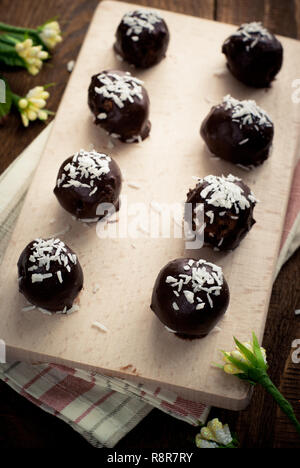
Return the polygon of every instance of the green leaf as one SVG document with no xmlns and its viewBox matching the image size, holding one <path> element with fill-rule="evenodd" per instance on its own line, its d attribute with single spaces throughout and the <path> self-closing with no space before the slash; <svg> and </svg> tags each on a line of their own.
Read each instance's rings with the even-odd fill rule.
<svg viewBox="0 0 300 468">
<path fill-rule="evenodd" d="M 28 35 L 28 37 L 32 39 L 34 45 L 41 45 L 44 50 L 48 51 L 48 47 L 45 44 L 40 37 L 38 33 L 34 32 L 30 32 Z"/>
<path fill-rule="evenodd" d="M 1 50 L 0 53 L 0 62 L 4 63 L 9 66 L 17 66 L 27 68 L 24 60 L 16 54 L 10 53 L 1 53 Z"/>
<path fill-rule="evenodd" d="M 255 384 L 256 386 L 257 382 L 253 380 L 249 377 L 250 376 L 244 373 L 240 373 L 242 374 L 234 374 L 234 376 L 239 378 L 240 379 L 245 381 L 254 386 Z"/>
<path fill-rule="evenodd" d="M 0 54 L 4 53 L 5 54 L 9 53 L 12 54 L 16 54 L 17 56 L 17 53 L 14 46 L 11 42 L 9 42 L 0 36 Z"/>
<path fill-rule="evenodd" d="M 11 108 L 12 102 L 12 94 L 10 89 L 6 80 L 4 80 L 0 75 L 0 79 L 4 81 L 5 85 L 5 103 L 0 103 L 0 119 L 4 117 L 9 114 Z"/>
<path fill-rule="evenodd" d="M 216 368 L 224 369 L 224 365 L 223 365 L 216 363 L 213 362 L 211 363 L 213 367 L 218 367 Z"/>
<path fill-rule="evenodd" d="M 266 364 L 257 338 L 254 332 L 252 332 L 253 340 L 253 350 L 256 357 L 259 363 L 259 366 L 265 369 L 267 369 L 267 362 Z"/>
<path fill-rule="evenodd" d="M 44 85 L 43 86 L 45 90 L 49 88 L 50 87 L 52 87 L 56 85 L 56 83 L 54 82 L 49 83 Z"/>
<path fill-rule="evenodd" d="M 235 341 L 237 347 L 253 366 L 257 367 L 257 360 L 254 354 L 240 342 L 234 337 L 234 341 Z"/>
<path fill-rule="evenodd" d="M 36 30 L 35 29 L 19 27 L 18 26 L 14 26 L 0 22 L 0 30 L 12 33 L 16 33 L 20 34 L 25 33 L 36 32 Z"/>
<path fill-rule="evenodd" d="M 43 42 L 40 38 L 37 32 L 33 31 L 25 31 L 23 32 L 8 32 L 10 33 L 0 35 L 0 41 L 5 43 L 10 44 L 14 47 L 17 42 L 23 42 L 27 39 L 30 38 L 32 41 L 34 46 L 39 45 L 40 45 L 44 48 L 45 48 L 45 44 Z M 46 49 L 47 51 L 47 46 Z"/>
<path fill-rule="evenodd" d="M 235 358 L 230 355 L 227 355 L 226 353 L 226 357 L 233 365 L 234 363 L 234 366 L 243 371 L 246 373 L 247 373 L 249 369 L 249 365 L 242 362 Z M 236 373 L 235 375 L 237 375 Z"/>
<path fill-rule="evenodd" d="M 9 39 L 10 37 L 14 42 L 15 44 L 15 41 L 19 42 L 23 42 L 28 36 L 26 34 L 22 33 L 8 33 L 10 34 L 5 36 Z"/>
</svg>

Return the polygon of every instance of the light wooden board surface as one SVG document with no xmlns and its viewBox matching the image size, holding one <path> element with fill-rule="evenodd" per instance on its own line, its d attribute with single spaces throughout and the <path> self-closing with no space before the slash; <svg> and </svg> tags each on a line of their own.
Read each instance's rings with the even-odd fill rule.
<svg viewBox="0 0 300 468">
<path fill-rule="evenodd" d="M 136 71 L 117 61 L 112 50 L 115 30 L 122 15 L 134 7 L 128 4 L 104 1 L 97 9 L 63 99 L 41 162 L 34 178 L 0 271 L 0 337 L 6 341 L 9 359 L 37 360 L 64 363 L 175 390 L 184 397 L 221 407 L 240 410 L 250 401 L 248 386 L 212 367 L 211 362 L 220 362 L 219 348 L 229 350 L 233 347 L 232 335 L 246 341 L 253 330 L 262 337 L 290 187 L 299 125 L 298 108 L 291 102 L 292 81 L 300 75 L 299 42 L 281 37 L 284 48 L 284 66 L 272 88 L 268 91 L 246 88 L 227 73 L 220 49 L 223 41 L 236 27 L 162 11 L 172 35 L 166 60 L 148 71 Z M 99 239 L 94 228 L 75 222 L 58 204 L 52 192 L 58 169 L 62 161 L 81 148 L 89 148 L 92 143 L 98 151 L 108 151 L 118 162 L 125 178 L 122 194 L 127 196 L 128 203 L 141 202 L 150 206 L 151 201 L 171 203 L 184 201 L 189 188 L 195 184 L 192 176 L 232 173 L 243 178 L 251 187 L 261 202 L 255 209 L 256 225 L 235 252 L 226 255 L 204 249 L 193 254 L 215 261 L 223 267 L 231 292 L 231 302 L 225 318 L 220 324 L 221 330 L 201 340 L 184 341 L 167 332 L 149 308 L 153 283 L 160 268 L 171 259 L 185 255 L 183 239 L 152 239 L 141 234 L 140 238 Z M 50 236 L 65 230 L 68 225 L 70 230 L 60 237 L 77 252 L 85 275 L 85 286 L 79 298 L 80 311 L 69 316 L 46 317 L 37 311 L 21 312 L 26 300 L 17 292 L 16 262 L 22 249 L 33 238 Z M 199 134 L 200 124 L 212 105 L 219 102 L 227 92 L 240 99 L 253 98 L 273 117 L 275 130 L 273 154 L 264 165 L 251 172 L 245 172 L 227 163 L 210 159 Z M 106 150 L 107 138 L 93 123 L 87 104 L 87 90 L 92 74 L 111 68 L 127 69 L 143 80 L 150 96 L 152 129 L 150 137 L 141 144 L 128 145 L 119 143 L 111 150 Z M 97 319 L 110 330 L 105 335 L 90 325 Z M 128 187 L 126 181 L 133 181 L 141 185 L 140 191 Z M 96 283 L 100 285 L 99 291 L 93 294 Z"/>
</svg>

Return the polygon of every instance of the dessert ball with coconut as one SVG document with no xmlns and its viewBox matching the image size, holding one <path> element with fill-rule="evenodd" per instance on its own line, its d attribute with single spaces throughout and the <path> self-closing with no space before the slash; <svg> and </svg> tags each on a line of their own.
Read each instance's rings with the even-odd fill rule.
<svg viewBox="0 0 300 468">
<path fill-rule="evenodd" d="M 257 201 L 254 195 L 248 186 L 241 179 L 231 175 L 225 176 L 218 176 L 210 175 L 199 179 L 195 187 L 188 192 L 186 203 L 192 204 L 192 220 L 188 219 L 186 214 L 185 221 L 189 223 L 191 231 L 195 233 L 199 230 L 203 229 L 202 223 L 197 223 L 198 215 L 203 209 L 204 220 L 204 243 L 212 247 L 217 250 L 231 250 L 235 249 L 250 230 L 255 223 L 253 216 L 253 211 Z"/>
<path fill-rule="evenodd" d="M 114 48 L 119 57 L 131 64 L 139 68 L 148 68 L 160 62 L 165 56 L 169 41 L 169 30 L 164 20 L 157 12 L 140 9 L 129 12 L 124 15 L 116 31 L 116 40 Z"/>
<path fill-rule="evenodd" d="M 57 238 L 45 239 L 37 238 L 31 242 L 25 247 L 20 256 L 17 264 L 19 281 L 19 290 L 31 304 L 35 306 L 45 313 L 60 313 L 67 314 L 73 311 L 73 303 L 83 286 L 83 273 L 76 254 L 64 242 Z"/>
<path fill-rule="evenodd" d="M 59 170 L 54 191 L 54 193 L 62 207 L 78 219 L 85 222 L 96 222 L 109 212 L 113 212 L 119 210 L 119 198 L 122 182 L 122 176 L 118 165 L 111 157 L 103 153 L 98 153 L 96 150 L 86 151 L 82 149 L 64 161 Z M 107 204 L 107 211 L 104 209 Z"/>
<path fill-rule="evenodd" d="M 149 134 L 151 126 L 149 119 L 149 107 L 150 103 L 147 91 L 143 86 L 143 82 L 129 73 L 116 70 L 110 70 L 97 74 L 92 77 L 88 92 L 88 103 L 91 110 L 95 117 L 95 124 L 100 126 L 112 137 L 128 143 L 139 142 L 145 139 Z"/>
<path fill-rule="evenodd" d="M 203 338 L 211 331 L 226 311 L 229 303 L 229 289 L 223 274 L 221 267 L 201 259 L 197 260 L 186 258 L 180 258 L 172 261 L 165 265 L 159 273 L 154 286 L 152 295 L 151 308 L 163 324 L 167 327 L 168 331 L 175 333 L 181 337 L 192 338 Z"/>
<path fill-rule="evenodd" d="M 227 60 L 227 65 L 231 73 L 240 81 L 249 86 L 258 87 L 268 87 L 275 77 L 281 68 L 283 59 L 283 50 L 281 42 L 259 22 L 244 23 L 225 41 L 222 47 L 222 51 L 225 55 Z"/>
<path fill-rule="evenodd" d="M 255 101 L 251 100 L 238 100 L 228 95 L 223 98 L 222 103 L 213 107 L 201 125 L 200 133 L 211 153 L 220 158 L 243 167 L 249 168 L 257 166 L 261 164 L 268 158 L 272 143 L 274 132 L 274 127 L 271 119 L 265 111 L 257 105 Z"/>
</svg>

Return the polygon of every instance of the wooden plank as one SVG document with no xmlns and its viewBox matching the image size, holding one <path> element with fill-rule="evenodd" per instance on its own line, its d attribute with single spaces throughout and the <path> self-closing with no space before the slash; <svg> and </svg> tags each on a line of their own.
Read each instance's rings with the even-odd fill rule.
<svg viewBox="0 0 300 468">
<path fill-rule="evenodd" d="M 274 285 L 263 343 L 264 347 L 269 351 L 270 359 L 270 374 L 275 383 L 279 385 L 286 398 L 292 403 L 299 420 L 300 417 L 299 399 L 296 395 L 300 395 L 299 367 L 291 362 L 291 343 L 300 336 L 300 329 L 299 322 L 292 312 L 300 305 L 299 291 L 295 286 L 295 278 L 299 278 L 299 266 L 297 267 L 300 257 L 300 251 L 283 271 L 282 271 Z M 271 398 L 262 389 L 256 388 L 249 408 L 238 416 L 226 412 L 218 414 L 221 418 L 229 420 L 240 436 L 242 448 L 264 448 L 268 447 L 279 448 L 283 447 L 290 448 L 299 447 L 299 437 L 287 419 L 276 406 Z M 238 25 L 242 23 L 255 20 L 260 21 L 267 27 L 275 33 L 296 38 L 300 38 L 300 0 L 287 0 L 283 2 L 279 0 L 217 0 L 217 20 Z"/>
<path fill-rule="evenodd" d="M 138 3 L 144 7 L 148 7 L 167 10 L 179 13 L 196 16 L 209 19 L 215 19 L 215 0 L 203 0 L 199 1 L 195 0 L 149 0 L 140 0 Z M 126 3 L 136 4 L 137 2 L 134 0 L 130 0 Z"/>
<path fill-rule="evenodd" d="M 293 350 L 292 345 L 294 340 L 300 338 L 300 329 L 299 316 L 295 316 L 294 311 L 300 308 L 300 290 L 294 279 L 300 276 L 300 248 L 294 256 L 283 268 L 274 284 L 273 290 L 263 343 L 263 345 L 267 350 L 269 366 L 269 375 L 273 381 L 292 405 L 299 421 L 300 413 L 299 396 L 300 392 L 299 369 L 300 363 L 293 363 L 291 359 Z M 300 448 L 299 436 L 287 418 L 281 412 L 270 396 L 260 387 L 256 387 L 250 405 L 245 411 L 238 413 L 222 410 L 214 410 L 210 416 L 217 416 L 223 421 L 227 421 L 239 436 L 241 448 Z"/>
<path fill-rule="evenodd" d="M 83 0 L 79 2 L 59 0 L 47 1 L 47 7 L 39 0 L 24 0 L 15 3 L 10 0 L 2 0 L 1 5 L 1 21 L 20 26 L 28 26 L 33 27 L 44 23 L 48 18 L 56 17 L 58 11 L 63 33 L 63 41 L 53 52 L 50 62 L 46 64 L 36 77 L 32 77 L 24 70 L 18 70 L 16 74 L 1 65 L 1 73 L 8 79 L 13 91 L 22 96 L 31 88 L 37 84 L 56 83 L 50 90 L 51 96 L 46 106 L 53 111 L 57 109 L 70 74 L 67 70 L 67 63 L 71 60 L 76 60 L 81 45 L 88 27 L 90 19 L 100 0 Z M 43 122 L 36 122 L 28 127 L 25 132 L 18 114 L 11 114 L 1 129 L 1 134 L 5 134 L 5 138 L 3 138 L 0 153 L 0 175 L 9 165 L 33 139 L 37 136 L 44 126 Z M 214 0 L 206 0 L 199 2 L 192 0 L 183 1 L 179 0 L 143 0 L 139 4 L 179 12 L 211 19 L 214 17 Z"/>
<path fill-rule="evenodd" d="M 44 74 L 31 79 L 25 72 L 5 73 L 21 93 L 38 83 L 54 81 L 59 85 L 60 92 L 56 93 L 56 88 L 51 89 L 51 109 L 56 110 L 64 87 L 70 75 L 66 74 L 65 67 L 52 66 L 60 61 L 58 54 L 62 48 L 67 61 L 76 58 L 74 52 L 79 48 L 93 10 L 93 4 L 98 4 L 97 0 L 74 0 L 70 2 L 55 0 L 24 0 L 17 2 L 2 0 L 0 6 L 1 20 L 18 24 L 42 24 L 49 17 L 58 15 L 64 31 L 64 40 L 55 53 Z M 12 390 L 4 383 L 0 382 L 0 414 L 5 426 L 4 442 L 5 447 L 51 447 L 62 444 L 67 447 L 80 444 L 81 439 L 68 425 L 42 411 Z M 272 377 L 276 383 L 286 381 L 284 357 L 289 356 L 292 339 L 300 336 L 300 331 L 297 326 L 297 320 L 291 320 L 291 314 L 295 308 L 300 308 L 300 290 L 295 287 L 290 287 L 300 275 L 300 251 L 298 250 L 281 272 L 274 286 L 269 311 L 264 340 L 264 344 L 271 356 L 276 356 L 279 348 L 281 359 L 272 359 Z M 238 433 L 243 448 L 274 447 L 289 447 L 298 444 L 298 436 L 295 432 L 284 432 L 285 428 L 280 429 L 281 421 L 274 418 L 276 410 L 270 398 L 264 398 L 264 391 L 256 388 L 248 410 L 239 413 L 222 410 L 214 410 L 209 417 L 218 416 L 221 420 L 230 422 L 230 427 Z M 196 429 L 172 418 L 157 410 L 152 412 L 137 428 L 129 433 L 116 447 L 124 449 L 142 447 L 160 448 L 181 447 L 194 449 L 193 439 Z M 4 127 L 1 127 L 2 149 L 5 144 L 5 151 L 1 151 L 0 165 L 3 170 L 33 138 L 44 127 L 37 123 L 25 130 L 19 127 L 16 139 L 13 129 L 18 126 L 18 116 L 10 116 Z M 270 7 L 267 12 L 265 21 L 273 23 L 275 32 L 281 33 L 281 22 L 286 23 L 285 17 L 290 18 L 294 12 L 298 31 L 300 30 L 299 9 L 300 1 L 284 0 L 281 17 Z M 222 21 L 239 23 L 261 17 L 261 6 L 265 1 L 251 1 L 243 16 L 235 19 L 218 18 Z M 194 14 L 190 7 L 190 0 L 168 0 L 169 9 L 176 11 L 179 3 L 183 13 Z M 300 380 L 296 377 L 283 388 L 286 396 L 290 399 L 289 385 L 294 385 Z M 284 341 L 277 330 L 284 321 Z M 300 419 L 299 405 L 296 400 L 294 406 Z M 154 6 L 155 0 L 147 0 L 147 6 Z M 224 10 L 224 0 L 219 0 L 218 6 Z M 253 17 L 248 16 L 248 12 L 253 4 Z M 227 8 L 231 8 L 231 2 L 226 2 Z M 203 3 L 195 0 L 193 4 Z M 29 431 L 23 430 L 30 425 Z M 271 430 L 266 431 L 266 424 Z M 189 10 L 185 10 L 187 3 Z"/>
<path fill-rule="evenodd" d="M 261 21 L 268 28 L 275 33 L 295 38 L 299 36 L 299 30 L 297 24 L 299 25 L 300 15 L 299 10 L 300 4 L 299 0 L 285 0 L 284 2 L 281 0 L 217 0 L 217 9 L 216 20 L 238 25 L 244 22 L 257 21 Z"/>
<path fill-rule="evenodd" d="M 115 28 L 128 5 L 104 2 L 96 14 L 60 109 L 40 167 L 36 175 L 2 266 L 1 279 L 6 281 L 7 289 L 0 297 L 3 334 L 12 356 L 55 361 L 130 377 L 130 371 L 122 369 L 129 364 L 138 369 L 138 380 L 154 381 L 196 400 L 236 409 L 244 407 L 248 399 L 248 389 L 242 383 L 222 374 L 211 366 L 211 362 L 219 359 L 218 349 L 231 349 L 233 333 L 246 340 L 252 328 L 262 337 L 274 267 L 289 190 L 296 141 L 291 120 L 282 120 L 282 114 L 292 116 L 291 99 L 286 93 L 286 87 L 295 71 L 293 59 L 299 48 L 294 41 L 285 39 L 286 64 L 270 93 L 255 90 L 251 94 L 273 117 L 276 130 L 272 157 L 256 171 L 246 173 L 224 162 L 215 163 L 205 153 L 205 147 L 198 134 L 200 122 L 210 108 L 206 97 L 217 103 L 228 92 L 239 98 L 249 97 L 249 90 L 239 84 L 225 71 L 225 76 L 212 78 L 224 62 L 220 52 L 221 41 L 234 29 L 229 26 L 163 12 L 173 34 L 167 58 L 160 66 L 142 73 L 151 97 L 153 126 L 151 137 L 140 145 L 127 146 L 120 143 L 111 152 L 129 179 L 142 181 L 142 189 L 139 193 L 139 200 L 149 204 L 152 199 L 174 202 L 183 200 L 195 174 L 222 173 L 232 172 L 242 177 L 254 190 L 261 202 L 256 210 L 257 224 L 239 248 L 232 254 L 224 256 L 209 252 L 210 258 L 223 266 L 231 289 L 231 301 L 228 318 L 222 325 L 222 332 L 188 344 L 167 333 L 149 310 L 151 291 L 157 272 L 164 263 L 183 254 L 182 240 L 137 239 L 137 250 L 130 248 L 131 239 L 99 241 L 93 230 L 71 221 L 69 216 L 59 208 L 52 194 L 52 189 L 59 164 L 80 147 L 86 147 L 92 142 L 98 147 L 103 147 L 105 140 L 91 122 L 85 94 L 91 75 L 99 70 L 99 62 L 112 69 L 117 64 L 111 47 Z M 66 317 L 44 317 L 36 311 L 23 316 L 20 311 L 25 300 L 15 293 L 15 265 L 19 253 L 27 242 L 38 235 L 53 235 L 54 226 L 48 222 L 56 218 L 55 232 L 59 232 L 68 224 L 72 227 L 64 238 L 80 256 L 85 272 L 85 288 L 80 298 L 82 312 Z M 103 336 L 90 327 L 93 320 L 103 321 L 111 332 Z M 96 275 L 101 286 L 101 298 L 91 294 Z M 124 188 L 130 202 L 136 200 L 136 193 Z M 112 274 L 114 278 L 115 300 L 111 301 Z M 184 76 L 189 76 L 189 87 L 184 87 Z M 128 279 L 128 260 L 130 256 L 131 274 Z M 41 218 L 41 205 L 48 215 Z M 174 138 L 178 127 L 183 133 Z M 185 365 L 187 360 L 195 364 L 190 367 Z M 183 37 L 188 37 L 188 49 Z M 162 171 L 157 178 L 157 167 Z M 129 309 L 131 319 L 127 322 Z M 192 60 L 198 55 L 199 61 Z"/>
<path fill-rule="evenodd" d="M 25 0 L 19 1 L 1 0 L 1 21 L 23 27 L 36 27 L 51 18 L 56 17 L 59 11 L 59 19 L 63 32 L 63 42 L 55 49 L 49 62 L 45 64 L 39 74 L 33 77 L 22 69 L 13 70 L 5 68 L 1 63 L 0 67 L 1 73 L 7 78 L 13 91 L 22 97 L 34 86 L 50 83 L 56 84 L 49 89 L 51 96 L 47 103 L 47 108 L 56 111 L 59 104 L 70 74 L 67 70 L 67 63 L 71 60 L 76 60 L 81 45 L 94 10 L 99 2 L 95 0 L 83 0 L 79 2 L 56 0 L 50 0 L 45 3 L 38 0 Z M 34 122 L 25 130 L 17 113 L 11 113 L 1 128 L 0 126 L 1 138 L 0 161 L 0 174 L 4 171 L 9 165 L 30 143 L 43 129 L 45 124 L 39 121 Z"/>
</svg>

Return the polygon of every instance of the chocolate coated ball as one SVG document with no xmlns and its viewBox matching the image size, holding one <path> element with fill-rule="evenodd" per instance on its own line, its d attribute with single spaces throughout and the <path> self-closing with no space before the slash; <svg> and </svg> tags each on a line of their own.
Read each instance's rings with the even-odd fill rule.
<svg viewBox="0 0 300 468">
<path fill-rule="evenodd" d="M 166 24 L 159 14 L 153 11 L 141 10 L 137 10 L 125 14 L 118 27 L 116 34 L 116 41 L 114 48 L 117 54 L 123 59 L 139 68 L 148 68 L 160 62 L 165 56 L 169 41 L 169 32 Z"/>
<path fill-rule="evenodd" d="M 159 273 L 154 286 L 152 295 L 151 308 L 160 320 L 167 328 L 182 337 L 197 338 L 201 338 L 207 335 L 213 328 L 224 314 L 229 304 L 229 289 L 221 268 L 215 264 L 201 260 L 195 260 L 187 258 L 179 258 L 168 263 Z"/>
<path fill-rule="evenodd" d="M 20 255 L 18 262 L 19 290 L 26 298 L 29 302 L 44 311 L 52 313 L 68 313 L 72 308 L 73 302 L 83 286 L 83 275 L 81 267 L 76 254 L 63 242 L 59 239 L 42 239 L 38 238 L 28 244 Z"/>
</svg>

